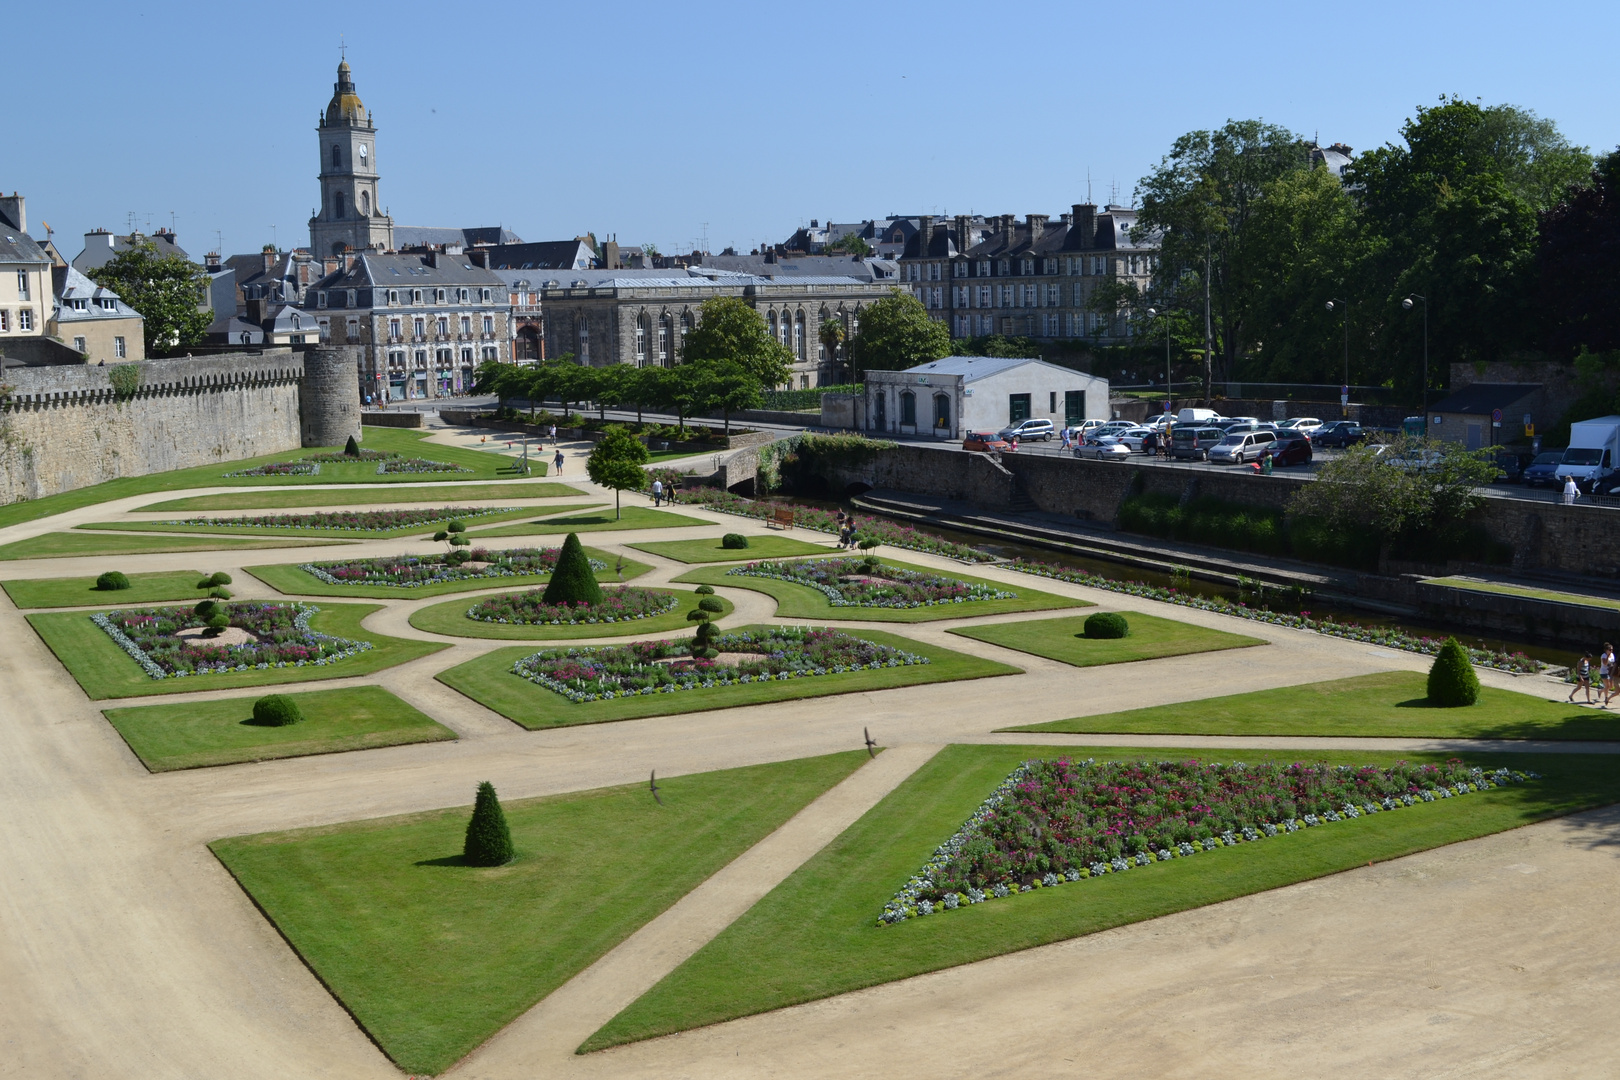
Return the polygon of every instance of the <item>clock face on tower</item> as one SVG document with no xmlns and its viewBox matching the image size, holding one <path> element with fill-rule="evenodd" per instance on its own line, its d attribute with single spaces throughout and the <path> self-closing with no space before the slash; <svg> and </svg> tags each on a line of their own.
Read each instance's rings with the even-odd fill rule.
<svg viewBox="0 0 1620 1080">
<path fill-rule="evenodd" d="M 362 144 L 359 148 L 358 152 L 362 163 L 363 164 L 368 160 L 368 148 Z"/>
</svg>

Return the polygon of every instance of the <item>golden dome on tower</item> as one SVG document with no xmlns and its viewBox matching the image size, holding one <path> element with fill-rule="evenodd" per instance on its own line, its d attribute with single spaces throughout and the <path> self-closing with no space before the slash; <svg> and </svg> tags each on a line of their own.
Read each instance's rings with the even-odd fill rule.
<svg viewBox="0 0 1620 1080">
<path fill-rule="evenodd" d="M 352 121 L 364 124 L 367 120 L 366 110 L 357 93 L 351 77 L 351 69 L 344 59 L 338 67 L 338 80 L 334 87 L 334 94 L 326 110 L 325 119 L 328 124 L 344 121 Z"/>
</svg>

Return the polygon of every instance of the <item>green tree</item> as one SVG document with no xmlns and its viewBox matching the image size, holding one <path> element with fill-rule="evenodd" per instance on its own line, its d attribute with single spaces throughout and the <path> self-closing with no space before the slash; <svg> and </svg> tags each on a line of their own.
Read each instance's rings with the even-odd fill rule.
<svg viewBox="0 0 1620 1080">
<path fill-rule="evenodd" d="M 484 780 L 478 787 L 473 811 L 465 835 L 463 856 L 465 864 L 481 867 L 501 866 L 511 862 L 515 854 L 508 824 L 494 788 L 490 782 Z"/>
<path fill-rule="evenodd" d="M 1448 637 L 1437 654 L 1427 678 L 1427 698 L 1435 707 L 1450 708 L 1471 706 L 1477 702 L 1480 690 L 1480 683 L 1466 652 L 1455 637 Z"/>
<path fill-rule="evenodd" d="M 951 355 L 951 341 L 949 331 L 945 324 L 929 317 L 921 302 L 911 295 L 896 289 L 861 312 L 858 331 L 849 341 L 847 351 L 852 367 L 859 375 L 869 370 L 900 370 Z"/>
<path fill-rule="evenodd" d="M 197 306 L 207 287 L 207 278 L 202 268 L 178 256 L 159 256 L 155 245 L 146 241 L 131 246 L 88 275 L 99 284 L 112 290 L 142 316 L 145 346 L 148 357 L 159 356 L 188 348 L 202 341 L 212 318 L 211 314 Z"/>
<path fill-rule="evenodd" d="M 828 362 L 835 364 L 839 363 L 839 352 L 845 340 L 847 332 L 842 320 L 834 318 L 824 319 L 818 329 L 819 340 L 825 352 Z"/>
<path fill-rule="evenodd" d="M 787 380 L 793 357 L 791 350 L 771 335 L 761 314 L 739 297 L 720 297 L 707 300 L 701 306 L 699 324 L 686 334 L 683 349 L 683 362 L 689 363 L 733 361 L 750 374 L 761 389 L 779 386 Z"/>
<path fill-rule="evenodd" d="M 615 491 L 616 521 L 620 516 L 620 499 L 623 490 L 639 490 L 646 484 L 646 477 L 642 469 L 649 457 L 646 446 L 620 424 L 606 429 L 587 460 L 587 473 L 592 481 Z"/>
<path fill-rule="evenodd" d="M 729 436 L 729 418 L 732 413 L 763 407 L 764 401 L 760 386 L 751 374 L 737 363 L 706 363 L 698 366 L 698 389 L 707 410 L 721 410 L 724 420 L 724 431 Z"/>
<path fill-rule="evenodd" d="M 568 533 L 543 596 L 543 602 L 547 604 L 574 603 L 600 604 L 604 596 L 576 533 Z"/>
<path fill-rule="evenodd" d="M 1596 352 L 1620 351 L 1620 305 L 1613 301 L 1620 293 L 1620 150 L 1603 157 L 1585 183 L 1569 190 L 1565 200 L 1541 215 L 1539 250 L 1540 301 L 1547 325 L 1546 345 L 1558 356 L 1571 356 L 1584 349 Z"/>
<path fill-rule="evenodd" d="M 848 233 L 836 240 L 824 246 L 824 253 L 829 254 L 846 254 L 857 257 L 864 258 L 872 253 L 872 247 L 864 238 L 854 233 Z"/>
</svg>

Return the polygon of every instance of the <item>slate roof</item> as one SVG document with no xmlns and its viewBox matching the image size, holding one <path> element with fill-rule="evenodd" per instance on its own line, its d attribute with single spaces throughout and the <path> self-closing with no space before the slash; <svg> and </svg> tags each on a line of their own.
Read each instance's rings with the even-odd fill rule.
<svg viewBox="0 0 1620 1080">
<path fill-rule="evenodd" d="M 1076 370 L 1048 363 L 1037 358 L 1022 358 L 951 356 L 906 369 L 902 374 L 962 376 L 965 383 L 995 375 L 1029 364 L 1038 364 L 1079 380 L 1094 381 L 1105 381 L 1098 377 Z"/>
<path fill-rule="evenodd" d="M 59 322 L 82 322 L 100 319 L 116 319 L 141 318 L 140 314 L 123 302 L 114 291 L 97 284 L 72 266 L 53 268 L 53 289 L 58 305 L 56 317 Z M 102 301 L 109 298 L 116 302 L 112 311 L 102 308 Z M 87 301 L 85 310 L 76 310 L 72 303 L 75 299 Z"/>
<path fill-rule="evenodd" d="M 86 235 L 86 247 L 72 261 L 72 265 L 82 272 L 101 267 L 118 254 L 128 250 L 137 242 L 148 242 L 154 245 L 159 258 L 174 256 L 190 261 L 191 257 L 166 234 L 147 234 L 135 233 L 124 236 L 101 233 L 92 233 Z M 111 243 L 90 245 L 90 236 L 111 235 Z"/>
<path fill-rule="evenodd" d="M 861 260 L 846 256 L 801 256 L 767 261 L 766 256 L 739 256 L 705 255 L 701 266 L 769 278 L 800 280 L 815 277 L 853 278 L 864 281 L 898 279 L 897 269 L 890 260 Z"/>
<path fill-rule="evenodd" d="M 505 283 L 493 272 L 473 265 L 462 255 L 436 255 L 436 265 L 430 264 L 428 255 L 417 253 L 394 254 L 367 252 L 356 257 L 349 270 L 339 270 L 317 282 L 312 288 L 326 291 L 368 288 L 426 288 L 450 285 L 501 286 Z"/>
<path fill-rule="evenodd" d="M 1496 408 L 1506 409 L 1543 389 L 1540 384 L 1517 384 L 1473 383 L 1430 407 L 1430 412 L 1476 415 L 1488 415 Z"/>
<path fill-rule="evenodd" d="M 480 244 L 492 245 L 501 244 L 522 244 L 521 238 L 512 231 L 499 226 L 459 228 L 445 227 L 395 226 L 393 233 L 395 246 L 400 249 L 413 246 L 442 246 L 448 244 L 461 244 L 468 247 Z"/>
<path fill-rule="evenodd" d="M 50 264 L 51 260 L 44 250 L 27 233 L 5 227 L 0 229 L 0 263 L 19 264 Z"/>
<path fill-rule="evenodd" d="M 585 269 L 594 256 L 588 243 L 577 238 L 557 241 L 503 244 L 488 248 L 490 266 L 494 268 L 548 270 Z M 581 261 L 586 262 L 586 267 L 578 266 Z"/>
</svg>

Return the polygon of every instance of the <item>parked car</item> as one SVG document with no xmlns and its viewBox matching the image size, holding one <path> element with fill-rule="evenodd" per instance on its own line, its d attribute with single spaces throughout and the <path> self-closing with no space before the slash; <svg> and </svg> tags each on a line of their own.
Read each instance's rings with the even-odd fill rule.
<svg viewBox="0 0 1620 1080">
<path fill-rule="evenodd" d="M 1346 448 L 1362 441 L 1367 436 L 1365 431 L 1357 422 L 1340 420 L 1325 424 L 1310 433 L 1311 442 L 1318 447 L 1331 447 Z"/>
<path fill-rule="evenodd" d="M 1087 439 L 1074 449 L 1074 456 L 1082 458 L 1089 457 L 1099 460 L 1123 460 L 1129 457 L 1132 451 L 1126 444 L 1109 435 Z"/>
<path fill-rule="evenodd" d="M 985 432 L 967 432 L 964 437 L 963 450 L 984 452 L 993 451 L 1006 451 L 1011 449 L 1010 444 L 998 437 L 995 433 Z"/>
<path fill-rule="evenodd" d="M 1101 425 L 1096 434 L 1105 435 L 1113 435 L 1136 426 L 1133 422 L 1122 420 L 1110 420 Z"/>
<path fill-rule="evenodd" d="M 1251 417 L 1225 418 L 1214 422 L 1214 425 L 1229 433 L 1238 432 L 1247 432 L 1259 430 L 1262 426 L 1260 421 Z"/>
<path fill-rule="evenodd" d="M 1527 456 L 1508 448 L 1501 448 L 1494 454 L 1493 461 L 1497 471 L 1492 481 L 1498 483 L 1519 483 L 1529 459 Z"/>
<path fill-rule="evenodd" d="M 1276 433 L 1276 437 L 1266 452 L 1272 459 L 1275 467 L 1310 464 L 1313 455 L 1311 439 L 1296 429 L 1288 429 Z"/>
<path fill-rule="evenodd" d="M 1210 449 L 1207 460 L 1213 464 L 1242 464 L 1259 459 L 1275 441 L 1273 433 L 1262 431 L 1229 432 L 1217 445 Z"/>
<path fill-rule="evenodd" d="M 1217 427 L 1183 423 L 1175 426 L 1172 430 L 1170 449 L 1170 456 L 1176 460 L 1188 460 L 1207 461 L 1209 450 L 1220 443 L 1226 436 L 1225 432 Z"/>
<path fill-rule="evenodd" d="M 1055 433 L 1054 425 L 1050 419 L 1027 419 L 1018 423 L 1010 425 L 997 433 L 999 438 L 1009 441 L 1015 437 L 1022 441 L 1050 441 Z"/>
<path fill-rule="evenodd" d="M 1312 417 L 1293 417 L 1282 422 L 1284 426 L 1310 434 L 1315 432 L 1324 425 L 1322 420 Z"/>
<path fill-rule="evenodd" d="M 1523 484 L 1530 487 L 1551 486 L 1556 484 L 1556 469 L 1563 459 L 1563 451 L 1550 451 L 1536 455 L 1530 465 L 1523 470 L 1520 480 Z"/>
<path fill-rule="evenodd" d="M 1112 436 L 1118 441 L 1125 444 L 1133 452 L 1144 452 L 1144 440 L 1151 438 L 1156 434 L 1152 429 L 1145 427 L 1132 427 Z"/>
</svg>

